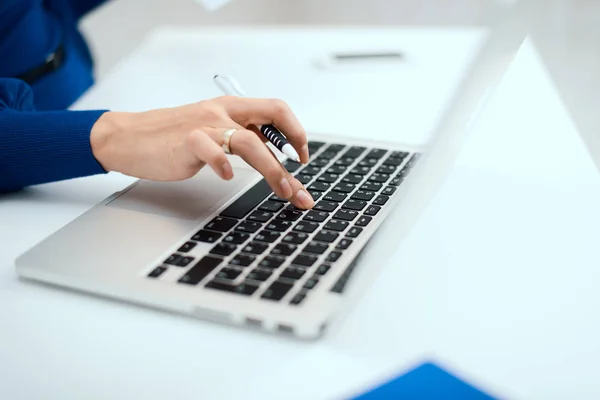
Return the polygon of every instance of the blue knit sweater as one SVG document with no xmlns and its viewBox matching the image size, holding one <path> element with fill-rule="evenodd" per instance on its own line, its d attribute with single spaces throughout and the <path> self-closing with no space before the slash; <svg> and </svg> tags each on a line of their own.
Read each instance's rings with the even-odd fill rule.
<svg viewBox="0 0 600 400">
<path fill-rule="evenodd" d="M 92 72 L 92 59 L 86 43 L 77 28 L 78 21 L 84 14 L 103 2 L 102 0 L 0 0 L 0 192 L 14 191 L 27 186 L 102 173 L 106 173 L 93 156 L 90 144 L 90 132 L 93 125 L 105 110 L 79 111 L 65 111 L 93 83 Z M 65 50 L 65 60 L 60 68 L 30 85 L 15 78 L 41 64 L 61 43 Z"/>
</svg>

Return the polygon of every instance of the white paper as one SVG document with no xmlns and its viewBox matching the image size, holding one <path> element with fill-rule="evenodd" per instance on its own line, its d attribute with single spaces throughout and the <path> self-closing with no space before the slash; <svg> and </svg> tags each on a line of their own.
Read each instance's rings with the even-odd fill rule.
<svg viewBox="0 0 600 400">
<path fill-rule="evenodd" d="M 233 0 L 195 0 L 196 2 L 200 4 L 206 9 L 211 12 L 215 11 L 228 3 L 232 1 Z"/>
</svg>

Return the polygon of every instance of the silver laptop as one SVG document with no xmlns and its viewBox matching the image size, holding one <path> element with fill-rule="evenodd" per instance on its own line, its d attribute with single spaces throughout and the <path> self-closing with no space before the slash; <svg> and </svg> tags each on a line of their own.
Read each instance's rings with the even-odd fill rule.
<svg viewBox="0 0 600 400">
<path fill-rule="evenodd" d="M 495 89 L 527 35 L 539 0 L 522 0 L 504 8 L 476 56 L 473 64 L 450 106 L 440 121 L 429 144 L 421 148 L 409 148 L 393 143 L 377 143 L 311 135 L 309 145 L 312 160 L 305 166 L 282 158 L 284 165 L 307 186 L 317 203 L 311 211 L 297 210 L 286 201 L 275 196 L 261 176 L 237 158 L 233 159 L 235 179 L 223 182 L 207 167 L 188 181 L 168 183 L 140 181 L 106 199 L 16 259 L 17 273 L 22 277 L 84 292 L 199 318 L 307 339 L 319 337 L 360 295 L 387 256 L 396 249 L 443 181 L 457 155 L 474 119 L 491 92 Z M 397 240 L 395 248 L 382 245 L 378 235 L 392 235 Z"/>
</svg>

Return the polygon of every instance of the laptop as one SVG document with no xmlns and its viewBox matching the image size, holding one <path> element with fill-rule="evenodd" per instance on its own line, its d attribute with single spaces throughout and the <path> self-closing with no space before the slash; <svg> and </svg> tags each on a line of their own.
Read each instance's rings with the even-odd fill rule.
<svg viewBox="0 0 600 400">
<path fill-rule="evenodd" d="M 235 178 L 224 182 L 207 167 L 187 181 L 169 183 L 140 180 L 106 199 L 20 256 L 15 263 L 20 277 L 82 292 L 211 321 L 304 339 L 318 339 L 358 300 L 389 254 L 397 249 L 449 173 L 474 120 L 501 79 L 526 37 L 540 0 L 522 0 L 502 8 L 451 103 L 440 120 L 429 142 L 421 147 L 406 147 L 397 144 L 309 135 L 310 162 L 305 166 L 281 157 L 283 165 L 306 185 L 317 203 L 312 210 L 299 210 L 274 194 L 261 176 L 237 157 L 232 157 Z M 396 241 L 395 249 L 382 245 L 378 235 L 392 235 Z"/>
</svg>

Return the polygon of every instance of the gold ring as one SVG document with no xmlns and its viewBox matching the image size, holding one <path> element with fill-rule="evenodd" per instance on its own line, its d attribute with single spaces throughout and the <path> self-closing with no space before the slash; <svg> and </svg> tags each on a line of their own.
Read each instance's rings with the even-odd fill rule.
<svg viewBox="0 0 600 400">
<path fill-rule="evenodd" d="M 225 153 L 227 154 L 231 154 L 230 143 L 231 138 L 233 135 L 237 130 L 238 129 L 227 129 L 227 130 L 223 132 L 223 142 L 222 147 Z"/>
</svg>

